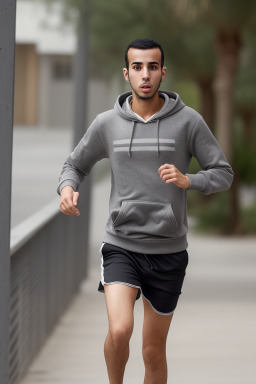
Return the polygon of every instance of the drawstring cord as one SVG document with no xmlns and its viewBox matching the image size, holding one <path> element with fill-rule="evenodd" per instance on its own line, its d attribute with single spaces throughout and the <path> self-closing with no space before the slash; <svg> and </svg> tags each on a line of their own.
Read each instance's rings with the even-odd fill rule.
<svg viewBox="0 0 256 384">
<path fill-rule="evenodd" d="M 136 121 L 132 120 L 132 132 L 130 142 L 128 151 L 128 155 L 131 156 L 131 147 L 134 134 L 135 122 Z"/>
<path fill-rule="evenodd" d="M 145 257 L 148 261 L 150 265 L 150 268 L 153 269 L 153 266 L 148 257 L 144 254 Z"/>
<path fill-rule="evenodd" d="M 159 156 L 159 118 L 157 121 L 157 128 L 156 126 L 157 132 L 157 156 Z"/>
</svg>

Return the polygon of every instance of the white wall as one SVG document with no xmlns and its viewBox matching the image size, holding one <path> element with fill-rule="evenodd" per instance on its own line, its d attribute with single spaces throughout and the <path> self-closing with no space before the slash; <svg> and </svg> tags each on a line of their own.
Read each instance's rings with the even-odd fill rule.
<svg viewBox="0 0 256 384">
<path fill-rule="evenodd" d="M 49 55 L 41 55 L 40 60 L 39 92 L 39 125 L 42 126 L 58 128 L 67 128 L 72 125 L 73 117 L 73 80 L 57 80 L 52 78 L 52 57 Z"/>
<path fill-rule="evenodd" d="M 40 59 L 39 93 L 39 126 L 59 128 L 67 128 L 72 127 L 73 123 L 74 99 L 73 84 L 73 80 L 56 80 L 52 78 L 51 71 L 51 55 L 42 55 Z M 109 109 L 112 109 L 117 97 L 122 91 L 122 82 L 120 82 L 120 75 L 116 79 L 109 81 L 104 81 L 101 79 L 90 79 L 89 84 L 89 97 L 88 120 L 89 123 L 95 118 L 97 114 Z"/>
</svg>

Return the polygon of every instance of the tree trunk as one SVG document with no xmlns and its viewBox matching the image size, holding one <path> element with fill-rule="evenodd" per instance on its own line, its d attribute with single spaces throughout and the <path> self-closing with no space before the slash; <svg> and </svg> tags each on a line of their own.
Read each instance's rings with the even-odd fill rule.
<svg viewBox="0 0 256 384">
<path fill-rule="evenodd" d="M 217 62 L 217 66 L 215 79 L 213 87 L 215 95 L 216 115 L 217 138 L 228 160 L 231 161 L 233 143 L 232 136 L 233 110 L 233 94 L 234 84 L 238 63 L 238 59 L 241 46 L 239 31 L 218 31 L 216 40 Z"/>
<path fill-rule="evenodd" d="M 245 138 L 247 144 L 249 145 L 252 143 L 253 139 L 253 126 L 252 122 L 253 122 L 254 111 L 252 110 L 249 110 L 245 111 L 240 111 L 240 113 L 239 113 L 242 119 L 244 128 Z"/>
<path fill-rule="evenodd" d="M 217 32 L 216 40 L 217 62 L 217 66 L 216 75 L 214 83 L 214 87 L 216 111 L 216 120 L 217 138 L 225 154 L 228 161 L 232 166 L 233 134 L 233 93 L 235 77 L 238 65 L 239 54 L 241 47 L 240 31 L 224 29 Z M 232 232 L 236 232 L 236 230 L 239 226 L 238 185 L 238 179 L 235 174 L 234 181 L 231 187 L 230 212 L 230 217 L 228 221 L 229 229 Z"/>
<path fill-rule="evenodd" d="M 212 86 L 213 82 L 212 78 L 205 79 L 201 78 L 197 78 L 197 83 L 199 87 L 201 96 L 201 108 L 200 112 L 209 127 L 212 131 L 214 134 L 214 96 Z"/>
<path fill-rule="evenodd" d="M 242 234 L 243 230 L 240 218 L 240 212 L 238 191 L 239 191 L 240 178 L 239 171 L 235 172 L 233 183 L 230 192 L 230 213 L 229 218 L 226 225 L 225 234 Z"/>
</svg>

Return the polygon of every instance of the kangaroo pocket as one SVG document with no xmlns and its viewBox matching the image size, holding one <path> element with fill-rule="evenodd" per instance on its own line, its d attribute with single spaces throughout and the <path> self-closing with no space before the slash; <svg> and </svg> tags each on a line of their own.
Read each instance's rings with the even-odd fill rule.
<svg viewBox="0 0 256 384">
<path fill-rule="evenodd" d="M 177 222 L 172 207 L 171 203 L 164 203 L 135 200 L 123 200 L 120 211 L 115 219 L 112 216 L 112 220 L 115 231 L 128 235 L 132 235 L 135 237 L 140 237 L 140 235 L 148 235 L 166 237 L 172 237 L 177 228 Z"/>
</svg>

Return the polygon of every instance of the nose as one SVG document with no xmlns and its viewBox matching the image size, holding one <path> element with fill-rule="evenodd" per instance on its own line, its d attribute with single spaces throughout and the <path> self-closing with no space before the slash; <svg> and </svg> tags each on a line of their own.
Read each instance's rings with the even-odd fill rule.
<svg viewBox="0 0 256 384">
<path fill-rule="evenodd" d="M 144 67 L 143 70 L 142 76 L 143 80 L 148 80 L 149 78 L 149 71 L 147 67 Z"/>
</svg>

